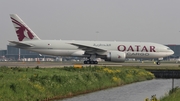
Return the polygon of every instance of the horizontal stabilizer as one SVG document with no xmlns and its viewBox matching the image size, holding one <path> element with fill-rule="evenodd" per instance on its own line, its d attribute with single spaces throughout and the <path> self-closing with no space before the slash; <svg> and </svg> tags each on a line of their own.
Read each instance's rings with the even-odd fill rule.
<svg viewBox="0 0 180 101">
<path fill-rule="evenodd" d="M 15 44 L 16 46 L 27 47 L 32 47 L 33 45 L 25 43 L 23 43 L 16 41 L 8 41 L 11 43 Z"/>
</svg>

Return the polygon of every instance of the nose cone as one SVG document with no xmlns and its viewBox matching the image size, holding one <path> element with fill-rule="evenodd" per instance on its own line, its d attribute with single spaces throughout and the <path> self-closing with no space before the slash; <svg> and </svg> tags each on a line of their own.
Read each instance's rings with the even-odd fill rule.
<svg viewBox="0 0 180 101">
<path fill-rule="evenodd" d="M 167 55 L 169 56 L 174 54 L 174 51 L 172 50 L 170 50 Z"/>
<path fill-rule="evenodd" d="M 173 49 L 172 51 L 171 49 L 171 55 L 175 54 L 174 53 Z"/>
</svg>

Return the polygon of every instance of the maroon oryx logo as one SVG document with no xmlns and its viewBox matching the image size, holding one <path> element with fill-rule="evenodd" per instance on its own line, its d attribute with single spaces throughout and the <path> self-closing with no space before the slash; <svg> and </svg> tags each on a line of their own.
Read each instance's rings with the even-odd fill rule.
<svg viewBox="0 0 180 101">
<path fill-rule="evenodd" d="M 22 41 L 25 37 L 31 39 L 35 38 L 34 37 L 32 33 L 30 32 L 32 31 L 30 31 L 22 24 L 18 21 L 11 17 L 13 23 L 17 25 L 19 25 L 19 27 L 15 27 L 17 30 L 16 31 L 19 41 Z"/>
</svg>

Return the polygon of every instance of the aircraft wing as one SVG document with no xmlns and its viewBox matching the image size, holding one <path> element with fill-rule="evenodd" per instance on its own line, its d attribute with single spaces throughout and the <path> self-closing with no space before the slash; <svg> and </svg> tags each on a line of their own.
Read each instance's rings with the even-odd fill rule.
<svg viewBox="0 0 180 101">
<path fill-rule="evenodd" d="M 16 46 L 25 47 L 32 47 L 33 45 L 25 43 L 23 43 L 16 41 L 8 41 L 11 43 L 15 44 Z"/>
<path fill-rule="evenodd" d="M 86 45 L 75 43 L 70 43 L 70 44 L 78 47 L 78 49 L 80 49 L 84 50 L 86 54 L 97 54 L 99 52 L 106 52 L 107 50 L 99 48 Z"/>
</svg>

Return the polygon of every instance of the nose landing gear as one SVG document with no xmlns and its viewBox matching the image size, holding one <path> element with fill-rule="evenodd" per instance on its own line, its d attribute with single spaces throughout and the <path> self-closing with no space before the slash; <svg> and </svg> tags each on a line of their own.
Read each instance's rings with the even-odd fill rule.
<svg viewBox="0 0 180 101">
<path fill-rule="evenodd" d="M 157 62 L 155 63 L 158 65 L 160 65 L 160 61 L 164 60 L 162 59 L 164 58 L 158 58 Z"/>
<path fill-rule="evenodd" d="M 160 61 L 157 61 L 156 64 L 159 65 L 160 65 Z"/>
</svg>

